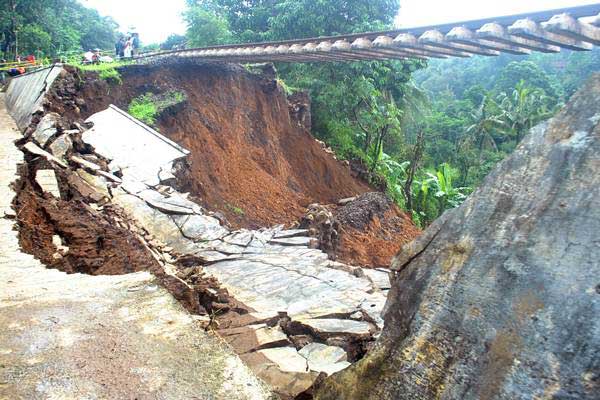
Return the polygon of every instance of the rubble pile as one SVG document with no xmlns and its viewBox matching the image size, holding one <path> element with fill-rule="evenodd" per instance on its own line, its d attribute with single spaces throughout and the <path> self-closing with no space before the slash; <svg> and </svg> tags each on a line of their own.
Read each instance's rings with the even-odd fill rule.
<svg viewBox="0 0 600 400">
<path fill-rule="evenodd" d="M 390 284 L 387 270 L 367 270 L 330 260 L 327 254 L 319 250 L 308 229 L 286 229 L 282 226 L 252 230 L 233 230 L 222 224 L 218 215 L 208 211 L 171 186 L 174 171 L 188 156 L 188 151 L 151 128 L 140 123 L 114 105 L 82 121 L 47 113 L 36 116 L 20 145 L 27 156 L 27 167 L 23 173 L 16 205 L 23 242 L 34 231 L 40 236 L 26 249 L 53 266 L 71 272 L 98 274 L 147 270 L 157 276 L 163 285 L 195 315 L 205 329 L 217 332 L 255 372 L 285 398 L 294 397 L 310 389 L 317 377 L 340 371 L 365 355 L 383 327 L 381 314 Z M 39 221 L 28 220 L 29 208 L 41 209 Z M 105 270 L 112 260 L 115 269 Z M 47 243 L 48 249 L 35 243 Z"/>
</svg>

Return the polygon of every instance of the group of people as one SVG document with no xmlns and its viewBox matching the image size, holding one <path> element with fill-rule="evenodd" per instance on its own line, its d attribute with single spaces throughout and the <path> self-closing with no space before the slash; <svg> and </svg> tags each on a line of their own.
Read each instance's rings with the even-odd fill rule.
<svg viewBox="0 0 600 400">
<path fill-rule="evenodd" d="M 35 55 L 31 54 L 25 57 L 17 56 L 14 62 L 9 62 L 4 59 L 0 60 L 0 68 L 5 71 L 7 75 L 13 77 L 25 74 L 28 67 L 36 66 L 36 60 Z"/>
<path fill-rule="evenodd" d="M 130 58 L 137 54 L 140 47 L 140 41 L 138 33 L 131 33 L 125 36 L 121 36 L 115 44 L 115 52 L 117 57 L 124 58 Z"/>
</svg>

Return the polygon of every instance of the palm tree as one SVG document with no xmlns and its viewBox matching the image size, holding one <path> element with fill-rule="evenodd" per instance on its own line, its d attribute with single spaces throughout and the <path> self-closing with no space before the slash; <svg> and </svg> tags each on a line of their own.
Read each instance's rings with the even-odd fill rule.
<svg viewBox="0 0 600 400">
<path fill-rule="evenodd" d="M 511 95 L 509 96 L 504 93 L 500 95 L 500 106 L 503 111 L 503 118 L 506 123 L 515 134 L 516 141 L 519 143 L 524 134 L 541 121 L 549 117 L 552 113 L 545 108 L 545 97 L 543 93 L 528 86 L 521 80 L 516 86 Z"/>
<path fill-rule="evenodd" d="M 465 132 L 466 134 L 463 144 L 470 147 L 475 146 L 478 150 L 480 157 L 480 159 L 484 148 L 491 148 L 497 152 L 497 145 L 493 137 L 492 133 L 496 131 L 503 131 L 506 129 L 506 125 L 501 116 L 495 115 L 488 112 L 488 108 L 493 101 L 486 96 L 484 96 L 480 105 L 475 111 L 471 113 L 472 124 L 466 128 Z"/>
</svg>

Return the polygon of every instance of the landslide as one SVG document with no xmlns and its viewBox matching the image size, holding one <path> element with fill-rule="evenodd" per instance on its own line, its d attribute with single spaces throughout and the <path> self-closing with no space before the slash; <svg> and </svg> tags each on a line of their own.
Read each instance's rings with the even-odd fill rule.
<svg viewBox="0 0 600 400">
<path fill-rule="evenodd" d="M 311 230 L 314 236 L 318 237 L 320 248 L 328 253 L 331 258 L 353 265 L 372 267 L 390 267 L 393 256 L 406 244 L 411 241 L 421 233 L 407 214 L 400 210 L 390 198 L 381 192 L 369 192 L 352 199 L 346 199 L 340 204 L 332 204 L 324 205 L 314 204 L 310 206 L 306 214 L 299 223 L 299 227 Z"/>
<path fill-rule="evenodd" d="M 156 126 L 160 132 L 191 151 L 186 168 L 178 175 L 178 189 L 191 193 L 208 209 L 221 212 L 234 227 L 256 228 L 297 221 L 310 203 L 334 203 L 342 198 L 354 196 L 370 191 L 369 186 L 353 176 L 349 167 L 326 152 L 303 125 L 305 115 L 297 116 L 297 108 L 292 109 L 282 88 L 276 82 L 274 71 L 258 74 L 249 72 L 241 66 L 232 65 L 181 63 L 167 66 L 155 65 L 131 66 L 120 70 L 122 85 L 99 80 L 92 74 L 83 75 L 75 70 L 70 71 L 76 78 L 62 80 L 52 93 L 56 100 L 61 100 L 66 93 L 76 88 L 77 98 L 73 101 L 52 103 L 60 106 L 51 110 L 84 118 L 107 107 L 111 103 L 125 110 L 134 98 L 147 93 L 158 95 L 176 91 L 185 93 L 186 99 L 184 104 L 168 109 L 159 116 Z"/>
</svg>

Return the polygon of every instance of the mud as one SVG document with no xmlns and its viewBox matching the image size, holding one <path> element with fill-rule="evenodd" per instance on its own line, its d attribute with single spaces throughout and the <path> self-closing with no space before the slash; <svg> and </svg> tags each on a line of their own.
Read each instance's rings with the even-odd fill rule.
<svg viewBox="0 0 600 400">
<path fill-rule="evenodd" d="M 369 192 L 352 199 L 347 199 L 344 205 L 334 204 L 325 205 L 315 204 L 310 205 L 306 213 L 297 225 L 301 228 L 308 229 L 319 241 L 319 247 L 328 254 L 331 258 L 348 264 L 374 268 L 381 267 L 389 267 L 393 257 L 401 248 L 405 244 L 417 237 L 421 232 L 412 222 L 409 216 L 398 208 L 385 194 L 378 192 Z"/>
<path fill-rule="evenodd" d="M 290 224 L 298 220 L 310 203 L 317 202 L 326 204 L 369 191 L 369 186 L 355 177 L 348 166 L 324 151 L 306 128 L 310 121 L 308 98 L 298 94 L 289 103 L 283 90 L 276 83 L 273 72 L 262 74 L 250 73 L 240 66 L 205 64 L 164 66 L 133 66 L 121 70 L 123 85 L 98 80 L 94 74 L 83 75 L 72 69 L 51 92 L 53 101 L 46 105 L 47 110 L 75 118 L 85 118 L 113 103 L 126 111 L 132 99 L 146 93 L 160 94 L 176 91 L 184 93 L 188 98 L 185 104 L 160 115 L 156 124 L 159 131 L 192 152 L 189 158 L 189 168 L 179 173 L 178 190 L 191 193 L 208 210 L 221 212 L 233 227 L 257 228 L 279 224 Z"/>
<path fill-rule="evenodd" d="M 115 275 L 141 271 L 156 271 L 160 266 L 150 255 L 144 246 L 131 232 L 117 224 L 118 214 L 110 204 L 106 204 L 102 211 L 94 210 L 84 200 L 84 196 L 68 183 L 68 173 L 64 171 L 56 171 L 58 180 L 63 183 L 61 187 L 61 195 L 67 200 L 57 199 L 42 191 L 34 181 L 35 171 L 46 166 L 44 161 L 39 160 L 30 162 L 21 168 L 21 179 L 17 184 L 17 196 L 14 201 L 20 232 L 20 244 L 24 251 L 33 254 L 47 266 L 69 273 L 82 273 L 94 275 Z M 64 246 L 68 247 L 68 251 L 62 256 L 53 242 L 53 236 L 59 236 Z"/>
</svg>

